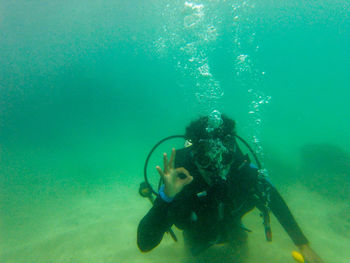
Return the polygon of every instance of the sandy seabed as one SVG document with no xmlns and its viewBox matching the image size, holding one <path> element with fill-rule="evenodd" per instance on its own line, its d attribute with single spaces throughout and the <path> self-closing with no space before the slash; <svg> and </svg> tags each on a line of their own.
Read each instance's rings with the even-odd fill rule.
<svg viewBox="0 0 350 263">
<path fill-rule="evenodd" d="M 117 185 L 107 190 L 101 190 L 88 193 L 42 200 L 33 207 L 25 209 L 20 209 L 11 222 L 5 225 L 12 230 L 4 230 L 4 225 L 0 226 L 6 233 L 10 233 L 1 238 L 0 253 L 0 263 L 81 263 L 98 262 L 105 263 L 134 262 L 151 263 L 172 262 L 184 262 L 183 244 L 181 238 L 181 232 L 173 227 L 180 240 L 176 243 L 166 234 L 161 244 L 150 253 L 141 253 L 136 246 L 136 229 L 139 221 L 150 207 L 149 203 L 138 195 L 137 191 L 128 186 Z M 350 263 L 350 211 L 349 204 L 331 202 L 297 184 L 280 190 L 289 205 L 302 229 L 311 242 L 312 246 L 326 262 L 343 263 Z M 262 223 L 259 213 L 255 210 L 246 216 L 244 220 L 245 225 L 253 231 L 249 237 L 250 255 L 246 263 L 279 263 L 294 262 L 290 253 L 296 248 L 273 216 L 272 218 L 273 242 L 269 243 L 265 241 Z"/>
</svg>

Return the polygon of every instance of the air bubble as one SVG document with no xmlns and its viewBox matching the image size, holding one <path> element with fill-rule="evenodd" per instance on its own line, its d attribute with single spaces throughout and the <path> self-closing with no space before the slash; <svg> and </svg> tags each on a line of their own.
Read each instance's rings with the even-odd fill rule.
<svg viewBox="0 0 350 263">
<path fill-rule="evenodd" d="M 237 59 L 242 62 L 244 62 L 248 56 L 249 55 L 240 54 L 242 55 L 237 56 Z"/>
<path fill-rule="evenodd" d="M 199 70 L 199 71 L 201 75 L 206 76 L 211 76 L 211 73 L 209 71 L 209 66 L 207 63 L 197 69 Z"/>
</svg>

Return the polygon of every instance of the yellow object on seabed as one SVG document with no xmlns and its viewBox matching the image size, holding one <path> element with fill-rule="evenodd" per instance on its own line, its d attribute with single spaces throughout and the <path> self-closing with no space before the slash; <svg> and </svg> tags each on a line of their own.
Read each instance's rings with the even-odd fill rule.
<svg viewBox="0 0 350 263">
<path fill-rule="evenodd" d="M 301 253 L 297 252 L 298 251 L 294 251 L 292 252 L 292 256 L 297 262 L 301 263 L 305 263 L 305 261 Z"/>
</svg>

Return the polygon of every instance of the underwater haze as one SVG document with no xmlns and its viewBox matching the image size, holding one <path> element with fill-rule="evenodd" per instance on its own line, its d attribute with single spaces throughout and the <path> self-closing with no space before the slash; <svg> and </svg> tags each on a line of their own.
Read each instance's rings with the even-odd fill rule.
<svg viewBox="0 0 350 263">
<path fill-rule="evenodd" d="M 166 234 L 162 243 L 152 252 L 145 254 L 139 252 L 136 243 L 137 224 L 150 208 L 150 204 L 138 195 L 138 188 L 143 179 L 143 166 L 148 153 L 157 142 L 167 136 L 184 133 L 187 123 L 216 109 L 237 120 L 237 133 L 250 143 L 264 165 L 272 182 L 277 186 L 315 250 L 327 262 L 348 263 L 350 259 L 350 135 L 350 3 L 346 0 L 245 0 L 204 0 L 142 1 L 102 0 L 18 1 L 0 0 L 0 262 L 8 263 L 129 262 L 183 262 L 183 242 L 174 243 Z M 274 242 L 266 243 L 258 212 L 254 211 L 245 217 L 244 224 L 254 232 L 249 235 L 250 251 L 248 263 L 267 262 L 294 262 L 290 254 L 295 247 L 276 219 L 272 218 Z M 158 177 L 154 167 L 161 159 L 161 153 L 174 146 L 181 147 L 182 141 L 169 142 L 154 155 L 148 170 L 154 180 Z"/>
</svg>

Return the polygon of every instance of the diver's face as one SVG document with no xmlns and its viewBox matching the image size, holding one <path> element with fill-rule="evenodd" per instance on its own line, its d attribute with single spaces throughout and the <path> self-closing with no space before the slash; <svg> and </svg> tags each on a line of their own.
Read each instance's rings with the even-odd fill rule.
<svg viewBox="0 0 350 263">
<path fill-rule="evenodd" d="M 232 164 L 234 160 L 235 146 L 231 137 L 227 136 L 224 140 L 217 138 L 199 140 L 197 144 L 194 149 L 195 162 L 201 173 L 212 176 L 220 176 L 221 178 L 225 178 L 229 171 Z"/>
</svg>

